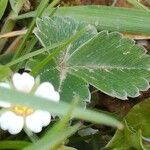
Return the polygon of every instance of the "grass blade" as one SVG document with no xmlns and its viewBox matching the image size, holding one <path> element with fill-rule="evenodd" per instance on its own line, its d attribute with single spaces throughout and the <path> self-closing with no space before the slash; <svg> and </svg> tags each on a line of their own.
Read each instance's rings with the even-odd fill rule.
<svg viewBox="0 0 150 150">
<path fill-rule="evenodd" d="M 19 149 L 21 149 L 31 144 L 29 143 L 31 142 L 24 141 L 20 141 L 14 140 L 16 141 L 12 140 L 14 141 L 9 140 L 11 141 L 0 141 L 0 149 L 5 150 L 3 149 L 7 150 L 5 149 L 9 149 L 13 150 L 14 148 L 14 150 Z"/>
<path fill-rule="evenodd" d="M 42 98 L 33 96 L 31 95 L 8 89 L 0 87 L 0 97 L 7 102 L 9 102 L 15 104 L 25 105 L 26 106 L 31 107 L 34 109 L 41 109 L 46 110 L 50 112 L 59 116 L 61 115 L 65 115 L 68 111 L 70 107 L 71 106 L 67 103 L 60 101 L 60 103 L 58 103 L 51 101 L 47 101 Z M 122 124 L 117 120 L 105 114 L 94 111 L 88 109 L 84 109 L 80 107 L 77 107 L 74 111 L 72 117 L 75 118 L 81 119 L 99 124 L 103 124 L 111 126 L 116 126 L 114 127 L 122 128 Z"/>
<path fill-rule="evenodd" d="M 0 0 L 0 21 L 4 13 L 7 6 L 8 0 Z"/>
<path fill-rule="evenodd" d="M 47 5 L 49 1 L 50 0 L 42 0 L 39 6 L 36 11 L 37 12 L 35 17 L 31 23 L 29 28 L 23 39 L 22 43 L 21 44 L 18 48 L 15 55 L 14 54 L 13 60 L 17 58 L 23 54 L 27 53 L 24 51 L 24 47 L 27 40 L 29 36 L 32 32 L 34 28 L 36 22 L 36 18 L 40 16 L 44 10 Z"/>
<path fill-rule="evenodd" d="M 62 16 L 70 16 L 79 20 L 88 22 L 89 23 L 93 24 L 98 28 L 96 29 L 101 30 L 118 31 L 124 33 L 141 34 L 150 35 L 150 25 L 149 27 L 150 21 L 150 13 L 147 11 L 143 10 L 139 10 L 127 8 L 112 7 L 106 6 L 96 6 L 92 5 L 94 6 L 86 6 L 66 7 L 61 7 L 56 11 L 55 15 Z M 16 19 L 23 19 L 29 17 L 33 17 L 35 14 L 35 12 L 29 12 L 31 13 L 24 14 L 17 17 Z M 50 10 L 49 13 L 51 13 Z"/>
</svg>

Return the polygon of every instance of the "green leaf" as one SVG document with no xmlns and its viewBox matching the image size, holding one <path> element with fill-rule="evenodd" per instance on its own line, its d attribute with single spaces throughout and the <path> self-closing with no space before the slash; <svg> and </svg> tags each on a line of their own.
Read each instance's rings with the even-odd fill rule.
<svg viewBox="0 0 150 150">
<path fill-rule="evenodd" d="M 136 97 L 140 95 L 139 91 L 144 91 L 149 88 L 150 74 L 150 56 L 146 54 L 145 49 L 136 45 L 133 40 L 123 38 L 120 34 L 116 32 L 108 33 L 107 31 L 103 31 L 96 35 L 90 40 L 85 44 L 81 46 L 72 54 L 68 60 L 67 64 L 69 72 L 83 79 L 103 92 L 113 97 L 116 97 L 122 99 L 127 99 L 127 96 L 132 97 Z"/>
<path fill-rule="evenodd" d="M 150 22 L 150 14 L 149 12 L 144 10 L 140 10 L 128 8 L 124 8 L 116 7 L 95 5 L 91 6 L 92 5 L 88 6 L 79 6 L 65 7 L 61 7 L 56 11 L 54 15 L 59 16 L 68 16 L 75 19 L 82 21 L 86 21 L 87 23 L 95 25 L 99 31 L 103 30 L 116 31 L 124 33 L 124 32 L 136 34 L 145 34 L 150 35 L 150 30 L 149 26 Z M 27 13 L 26 13 L 15 18 L 18 19 L 22 19 L 32 17 L 36 16 L 35 15 L 35 11 Z M 44 14 L 50 14 L 52 10 L 48 9 L 47 10 L 43 15 L 44 17 Z"/>
<path fill-rule="evenodd" d="M 0 64 L 4 65 L 10 62 L 12 58 L 13 54 L 14 53 L 7 53 L 9 54 L 4 54 L 0 55 Z"/>
<path fill-rule="evenodd" d="M 0 97 L 7 102 L 14 103 L 12 104 L 24 105 L 30 107 L 34 109 L 39 109 L 46 110 L 54 114 L 59 116 L 64 115 L 67 113 L 70 107 L 71 106 L 67 103 L 60 100 L 60 102 L 58 103 L 52 101 L 48 101 L 42 98 L 33 96 L 28 94 L 23 93 L 16 91 L 0 87 Z M 101 123 L 106 124 L 110 126 L 115 126 L 119 128 L 122 128 L 122 124 L 120 124 L 120 122 L 113 118 L 108 116 L 103 113 L 99 113 L 88 109 L 84 109 L 81 107 L 77 107 L 74 111 L 72 117 L 75 118 L 82 119 L 87 121 L 91 121 L 95 123 Z"/>
<path fill-rule="evenodd" d="M 49 62 L 49 64 L 43 68 L 43 69 L 40 74 L 41 78 L 41 81 L 48 81 L 52 82 L 55 86 L 56 89 L 60 92 L 61 98 L 64 101 L 70 102 L 73 98 L 76 95 L 80 96 L 81 102 L 81 103 L 85 108 L 85 102 L 90 100 L 90 93 L 88 88 L 88 84 L 81 79 L 75 76 L 68 73 L 67 68 L 65 64 L 69 56 L 79 47 L 91 38 L 97 33 L 96 29 L 92 26 L 89 26 L 89 27 L 88 31 L 77 39 L 77 40 L 70 44 L 67 49 L 56 58 L 55 62 Z M 88 26 L 86 23 L 79 22 L 71 18 L 65 17 L 55 17 L 51 19 L 47 17 L 45 17 L 45 18 L 37 20 L 37 27 L 38 27 L 35 33 L 38 38 L 44 47 L 51 46 L 49 45 L 55 44 L 62 43 L 68 40 L 69 39 L 78 32 L 87 26 Z"/>
<path fill-rule="evenodd" d="M 133 40 L 127 39 L 122 37 L 122 35 L 116 32 L 109 33 L 105 31 L 98 33 L 96 32 L 95 28 L 91 26 L 91 27 L 87 33 L 83 35 L 77 40 L 70 45 L 67 49 L 56 58 L 56 63 L 53 65 L 49 64 L 49 67 L 47 67 L 41 72 L 41 76 L 47 76 L 41 79 L 45 78 L 50 81 L 55 80 L 54 84 L 63 97 L 62 101 L 63 100 L 70 101 L 67 97 L 69 92 L 71 92 L 73 97 L 74 93 L 80 95 L 82 99 L 88 96 L 87 87 L 89 83 L 105 93 L 111 96 L 119 98 L 124 100 L 128 97 L 136 97 L 140 95 L 139 91 L 145 91 L 149 88 L 150 74 L 150 56 L 146 54 L 144 47 L 137 46 Z M 38 20 L 37 23 L 38 28 L 36 34 L 44 47 L 49 46 L 53 43 L 55 44 L 63 42 L 69 38 L 73 34 L 87 24 L 85 23 L 79 22 L 71 18 L 65 17 L 55 17 L 51 19 L 47 17 L 42 20 Z M 73 85 L 77 84 L 81 85 L 81 89 L 77 90 L 76 89 L 78 87 Z M 86 89 L 82 88 L 85 84 Z M 68 88 L 73 90 L 68 91 Z M 82 100 L 85 101 L 85 99 Z"/>
<path fill-rule="evenodd" d="M 9 0 L 10 5 L 12 10 L 17 14 L 15 7 L 15 6 L 17 2 L 17 0 Z"/>
<path fill-rule="evenodd" d="M 55 15 L 60 16 L 68 16 L 77 19 L 81 21 L 85 21 L 96 26 L 99 31 L 106 30 L 112 31 L 116 31 L 124 33 L 124 32 L 138 34 L 150 34 L 150 30 L 149 26 L 150 22 L 150 14 L 149 12 L 144 10 L 140 10 L 125 8 L 102 6 L 77 6 L 75 7 L 62 7 L 56 11 Z"/>
<path fill-rule="evenodd" d="M 133 107 L 130 111 L 125 118 L 129 125 L 130 126 L 135 130 L 138 131 L 136 130 L 141 130 L 142 132 L 142 136 L 149 138 L 150 138 L 150 129 L 149 131 L 150 123 L 150 116 L 149 118 L 150 112 L 150 99 L 148 99 L 146 100 L 142 102 L 141 102 Z"/>
<path fill-rule="evenodd" d="M 146 147 L 146 145 L 145 145 L 141 142 L 142 140 L 145 141 L 150 138 L 150 129 L 149 131 L 150 123 L 150 116 L 149 118 L 150 110 L 150 99 L 148 99 L 146 100 L 141 102 L 136 105 L 132 108 L 124 119 L 126 120 L 126 128 L 122 131 L 120 131 L 118 130 L 115 135 L 112 139 L 108 144 L 107 147 L 112 148 L 116 148 L 116 150 L 117 150 L 117 147 L 120 150 L 119 147 L 119 146 L 124 145 L 121 147 L 126 147 L 133 148 L 130 146 L 134 146 L 134 149 L 136 144 L 141 145 L 142 149 L 145 149 L 144 146 Z M 148 147 L 149 149 L 150 147 L 150 146 Z"/>
<path fill-rule="evenodd" d="M 22 2 L 22 6 L 26 1 L 27 0 L 9 0 L 9 1 L 11 8 L 15 14 L 18 14 L 19 12 L 19 7 L 17 6 L 19 2 L 21 4 Z"/>
<path fill-rule="evenodd" d="M 44 10 L 47 5 L 48 5 L 49 1 L 50 0 L 41 0 L 40 4 L 39 5 L 36 10 L 36 15 L 34 19 L 32 21 L 28 29 L 26 34 L 25 34 L 23 39 L 21 43 L 16 50 L 16 52 L 14 56 L 13 55 L 13 60 L 19 57 L 20 56 L 21 56 L 30 52 L 31 51 L 28 51 L 32 49 L 24 49 L 25 46 L 28 39 L 34 28 L 36 23 L 36 19 L 39 17 L 40 17 Z M 35 44 L 36 43 L 36 39 L 34 39 Z M 31 44 L 32 46 L 32 43 Z"/>
<path fill-rule="evenodd" d="M 8 0 L 0 0 L 0 21 L 4 13 L 7 6 Z"/>
<path fill-rule="evenodd" d="M 59 43 L 63 43 L 74 35 L 79 31 L 87 26 L 88 26 L 88 24 L 83 22 L 78 21 L 69 17 L 55 17 L 51 18 L 47 17 L 45 17 L 41 19 L 37 19 L 37 29 L 35 32 L 35 34 L 38 38 L 43 46 L 45 47 L 49 46 L 53 44 Z M 89 25 L 89 30 L 82 36 L 77 40 L 70 45 L 67 52 L 69 51 L 69 53 L 63 55 L 68 55 L 78 48 L 78 47 L 91 38 L 96 34 L 97 34 L 97 29 L 96 31 L 95 27 Z"/>
<path fill-rule="evenodd" d="M 8 62 L 6 66 L 10 66 L 9 67 L 24 61 L 28 59 L 30 59 L 30 60 L 35 56 L 39 57 L 39 55 L 41 59 L 42 55 L 44 55 L 45 57 L 44 53 L 45 55 L 45 52 L 50 51 L 48 50 L 54 49 L 64 44 L 62 42 L 61 44 L 57 45 L 59 44 L 55 44 L 45 48 L 42 48 L 38 50 L 31 52 L 22 56 L 17 59 L 10 61 Z M 2 57 L 0 57 L 1 61 L 0 59 L 0 63 L 2 60 L 2 62 L 7 61 L 11 58 L 12 54 L 7 54 L 9 55 L 2 55 Z"/>
<path fill-rule="evenodd" d="M 136 0 L 127 0 L 127 2 L 128 2 L 134 6 L 135 8 L 144 10 L 149 11 L 149 8 L 148 8 L 142 4 L 141 3 L 140 1 Z"/>
<path fill-rule="evenodd" d="M 55 84 L 55 89 L 56 89 L 60 92 L 60 96 L 63 101 L 70 103 L 74 97 L 75 96 L 77 95 L 80 96 L 80 103 L 84 108 L 85 106 L 85 102 L 89 102 L 90 100 L 90 92 L 88 88 L 88 84 L 81 79 L 77 77 L 70 74 L 67 74 L 67 75 L 63 81 L 63 82 L 61 81 L 60 76 L 60 72 L 57 69 L 57 67 L 53 61 L 50 61 L 48 65 L 44 67 L 42 72 L 40 73 L 40 77 L 41 81 L 50 81 L 54 86 Z M 63 83 L 59 83 L 61 82 Z M 62 75 L 63 77 L 63 74 Z"/>
<path fill-rule="evenodd" d="M 9 140 L 10 141 L 0 141 L 0 149 L 4 150 L 5 149 L 6 150 L 7 149 L 11 150 L 9 149 L 13 150 L 14 148 L 14 150 L 19 149 L 21 149 L 25 147 L 30 145 L 31 143 L 26 141 L 22 141 L 14 140 L 13 141 Z"/>
<path fill-rule="evenodd" d="M 59 150 L 78 150 L 76 149 L 75 148 L 66 146 L 62 146 Z"/>
<path fill-rule="evenodd" d="M 140 132 L 140 130 L 135 132 L 134 132 L 130 130 L 128 125 L 125 122 L 125 127 L 123 131 L 117 131 L 115 135 L 112 139 L 108 144 L 106 147 L 114 150 L 128 150 L 132 149 L 141 150 L 145 150 L 142 144 L 141 130 Z"/>
<path fill-rule="evenodd" d="M 7 79 L 11 74 L 12 72 L 9 67 L 1 65 L 0 66 L 0 81 Z"/>
<path fill-rule="evenodd" d="M 71 127 L 66 128 L 66 130 L 62 132 L 57 133 L 59 134 L 54 135 L 54 136 L 51 140 L 50 138 L 48 143 L 47 141 L 48 139 L 44 141 L 44 139 L 40 140 L 39 142 L 35 143 L 36 144 L 23 149 L 24 150 L 50 150 L 48 149 L 52 150 L 56 150 L 55 145 L 56 145 L 58 141 L 63 141 L 63 140 L 76 132 L 80 126 L 81 125 L 77 124 Z"/>
</svg>

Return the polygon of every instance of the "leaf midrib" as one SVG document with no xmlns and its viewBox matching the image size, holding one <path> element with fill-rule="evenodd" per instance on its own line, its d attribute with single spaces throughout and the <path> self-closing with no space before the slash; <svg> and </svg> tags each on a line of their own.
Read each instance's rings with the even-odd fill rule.
<svg viewBox="0 0 150 150">
<path fill-rule="evenodd" d="M 127 70 L 146 70 L 150 71 L 150 68 L 146 67 L 134 67 L 120 66 L 116 65 L 118 66 L 114 65 L 113 66 L 105 65 L 84 65 L 86 66 L 82 65 L 77 65 L 75 66 L 74 64 L 73 66 L 69 66 L 66 68 L 71 69 L 76 69 L 74 68 L 84 69 L 96 69 L 94 70 L 100 69 L 104 69 L 102 70 L 108 69 L 113 70 L 111 69 L 124 70 L 126 69 Z"/>
</svg>

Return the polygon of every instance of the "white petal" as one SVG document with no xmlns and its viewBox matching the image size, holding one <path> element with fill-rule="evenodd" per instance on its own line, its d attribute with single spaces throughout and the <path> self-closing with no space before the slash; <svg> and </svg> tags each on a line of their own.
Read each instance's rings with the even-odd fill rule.
<svg viewBox="0 0 150 150">
<path fill-rule="evenodd" d="M 1 82 L 0 85 L 2 87 L 10 89 L 10 85 L 9 84 L 5 82 Z"/>
<path fill-rule="evenodd" d="M 26 127 L 31 131 L 35 133 L 38 133 L 42 131 L 42 127 L 43 127 L 47 126 L 50 122 L 51 120 L 51 116 L 49 112 L 40 110 L 36 110 L 35 112 L 30 115 L 26 117 Z"/>
<path fill-rule="evenodd" d="M 0 118 L 0 127 L 4 130 L 9 130 L 7 131 L 11 134 L 18 134 L 22 129 L 24 124 L 24 120 L 23 117 L 19 116 L 18 116 L 14 113 L 10 111 L 9 111 L 7 112 L 6 112 L 3 114 L 2 115 Z"/>
<path fill-rule="evenodd" d="M 52 84 L 48 82 L 42 82 L 44 83 L 40 84 L 35 93 L 35 95 L 45 98 L 51 100 L 58 102 L 60 98 L 59 93 L 58 92 L 54 90 L 54 88 Z"/>
<path fill-rule="evenodd" d="M 13 82 L 13 83 L 15 87 L 18 91 L 26 92 L 27 93 L 31 91 L 34 85 L 34 78 L 29 74 L 25 72 L 23 74 L 15 73 L 12 78 Z"/>
<path fill-rule="evenodd" d="M 7 108 L 11 107 L 11 103 L 8 102 L 0 101 L 0 107 Z"/>
</svg>

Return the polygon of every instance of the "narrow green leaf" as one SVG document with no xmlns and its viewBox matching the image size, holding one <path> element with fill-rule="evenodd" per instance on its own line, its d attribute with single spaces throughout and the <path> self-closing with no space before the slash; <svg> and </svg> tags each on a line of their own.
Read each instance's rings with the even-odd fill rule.
<svg viewBox="0 0 150 150">
<path fill-rule="evenodd" d="M 77 124 L 71 127 L 69 127 L 66 129 L 67 130 L 59 133 L 60 134 L 54 135 L 54 138 L 49 140 L 49 143 L 46 143 L 44 139 L 38 142 L 33 145 L 23 149 L 24 150 L 50 150 L 48 149 L 52 150 L 56 150 L 55 145 L 56 145 L 58 141 L 62 141 L 67 137 L 68 137 L 74 133 L 79 129 L 80 125 L 81 124 Z"/>
<path fill-rule="evenodd" d="M 37 12 L 35 17 L 32 21 L 27 32 L 24 37 L 21 44 L 20 45 L 17 49 L 15 54 L 13 58 L 13 60 L 17 58 L 22 55 L 27 53 L 28 52 L 24 51 L 24 47 L 26 42 L 33 30 L 36 22 L 37 17 L 39 17 L 42 13 L 47 5 L 49 1 L 50 0 L 42 0 L 36 11 Z"/>
<path fill-rule="evenodd" d="M 9 67 L 4 66 L 0 65 L 0 81 L 7 79 L 11 74 L 12 72 Z"/>
<path fill-rule="evenodd" d="M 30 145 L 31 143 L 26 141 L 22 141 L 14 140 L 12 141 L 0 141 L 0 149 L 5 150 L 3 149 L 8 150 L 6 149 L 11 150 L 9 149 L 13 150 L 14 148 L 14 150 L 19 149 L 21 149 L 25 147 Z"/>
<path fill-rule="evenodd" d="M 11 53 L 5 54 L 0 55 L 0 64 L 4 65 L 10 62 L 13 56 L 13 55 L 12 51 Z"/>
<path fill-rule="evenodd" d="M 17 8 L 15 6 L 17 2 L 17 0 L 9 0 L 10 5 L 12 10 L 17 14 Z"/>
<path fill-rule="evenodd" d="M 96 26 L 99 31 L 104 30 L 115 31 L 131 33 L 138 34 L 150 34 L 150 30 L 149 26 L 150 22 L 149 17 L 150 19 L 150 13 L 144 10 L 137 10 L 125 8 L 110 7 L 104 6 L 79 6 L 77 7 L 63 7 L 56 12 L 55 15 L 62 16 L 69 16 L 77 19 L 81 21 L 85 21 Z"/>
<path fill-rule="evenodd" d="M 9 0 L 9 1 L 11 8 L 12 9 L 13 9 L 16 3 L 16 0 Z"/>
<path fill-rule="evenodd" d="M 78 150 L 72 147 L 64 146 L 60 147 L 63 149 L 61 150 Z"/>
<path fill-rule="evenodd" d="M 48 101 L 44 99 L 27 94 L 18 92 L 13 90 L 7 89 L 0 87 L 0 95 L 1 99 L 5 100 L 6 102 L 10 102 L 10 103 L 23 105 L 36 109 L 41 109 L 46 110 L 50 112 L 59 116 L 61 115 L 65 115 L 69 109 L 70 105 L 60 100 L 59 104 L 52 101 Z M 72 117 L 77 118 L 96 123 L 100 123 L 112 126 L 115 126 L 119 128 L 122 128 L 122 124 L 120 124 L 120 122 L 113 118 L 105 114 L 96 112 L 91 110 L 80 108 L 82 107 L 77 107 L 74 112 L 72 116 Z"/>
<path fill-rule="evenodd" d="M 149 8 L 148 8 L 142 4 L 137 0 L 126 0 L 133 5 L 135 7 L 139 9 L 140 9 L 144 10 L 149 11 Z"/>
<path fill-rule="evenodd" d="M 96 6 L 92 5 L 94 6 L 82 6 L 64 7 L 60 7 L 55 14 L 55 15 L 60 16 L 68 16 L 72 18 L 74 18 L 78 20 L 87 22 L 87 23 L 95 25 L 99 31 L 103 30 L 116 31 L 124 33 L 124 32 L 136 34 L 145 34 L 150 35 L 150 26 L 149 28 L 150 20 L 150 13 L 144 10 L 139 10 L 128 8 L 124 8 L 105 6 Z M 35 12 L 31 12 L 26 14 L 21 15 L 15 19 L 22 19 L 35 16 Z M 46 13 L 51 13 L 48 9 Z"/>
<path fill-rule="evenodd" d="M 45 53 L 43 52 L 47 52 L 51 50 L 52 49 L 54 49 L 63 45 L 62 43 L 58 43 L 60 44 L 55 44 L 48 46 L 50 47 L 42 48 L 40 49 L 35 51 L 22 56 L 17 59 L 13 60 L 5 65 L 9 67 L 12 66 L 21 62 L 23 62 L 23 61 L 36 56 Z"/>
<path fill-rule="evenodd" d="M 16 3 L 15 7 L 14 5 L 14 10 L 16 10 L 16 13 L 12 10 L 9 14 L 5 21 L 5 22 L 1 28 L 1 30 L 0 34 L 5 34 L 3 33 L 11 32 L 13 29 L 15 25 L 16 21 L 14 18 L 14 20 L 12 19 L 15 15 L 15 17 L 19 15 L 18 14 L 20 11 L 25 1 L 26 0 L 18 0 Z M 3 38 L 5 39 L 0 39 L 0 51 L 1 53 L 5 45 L 8 40 L 8 38 Z"/>
<path fill-rule="evenodd" d="M 0 21 L 4 13 L 7 6 L 8 0 L 0 0 Z"/>
</svg>

